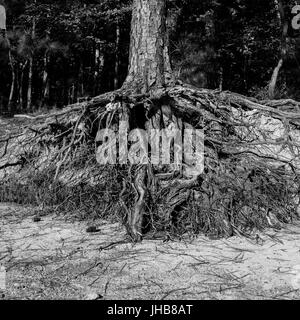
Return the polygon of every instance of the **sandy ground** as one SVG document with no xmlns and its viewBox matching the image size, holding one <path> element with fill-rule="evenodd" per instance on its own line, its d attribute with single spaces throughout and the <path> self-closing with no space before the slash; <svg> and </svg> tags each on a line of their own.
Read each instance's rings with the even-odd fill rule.
<svg viewBox="0 0 300 320">
<path fill-rule="evenodd" d="M 202 237 L 189 241 L 174 242 L 152 241 L 145 241 L 139 244 L 123 243 L 112 243 L 124 240 L 125 236 L 124 229 L 118 224 L 113 224 L 102 221 L 97 221 L 100 232 L 93 234 L 86 233 L 87 223 L 67 221 L 61 218 L 52 216 L 43 217 L 41 222 L 35 224 L 32 220 L 33 209 L 0 203 L 0 264 L 6 268 L 6 289 L 0 292 L 0 299 L 149 299 L 153 300 L 184 299 L 300 299 L 300 223 L 285 228 L 277 232 L 270 230 L 258 236 L 256 241 L 237 237 L 215 241 Z"/>
</svg>

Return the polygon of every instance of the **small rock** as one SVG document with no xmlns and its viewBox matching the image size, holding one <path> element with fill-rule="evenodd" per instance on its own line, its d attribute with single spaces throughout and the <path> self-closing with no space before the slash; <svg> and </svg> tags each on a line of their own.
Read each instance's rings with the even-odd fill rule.
<svg viewBox="0 0 300 320">
<path fill-rule="evenodd" d="M 96 233 L 100 231 L 96 226 L 91 226 L 87 228 L 86 231 L 88 233 Z"/>
<path fill-rule="evenodd" d="M 37 222 L 36 223 L 41 221 L 41 218 L 37 216 L 36 215 L 33 219 L 33 222 Z"/>
<path fill-rule="evenodd" d="M 85 299 L 86 300 L 98 300 L 103 299 L 103 296 L 100 294 L 94 292 L 90 292 L 86 294 Z"/>
</svg>

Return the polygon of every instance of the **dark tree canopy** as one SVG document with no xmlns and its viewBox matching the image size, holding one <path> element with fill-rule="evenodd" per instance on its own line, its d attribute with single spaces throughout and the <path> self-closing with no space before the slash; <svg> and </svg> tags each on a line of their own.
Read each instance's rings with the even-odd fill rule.
<svg viewBox="0 0 300 320">
<path fill-rule="evenodd" d="M 11 62 L 7 61 L 7 52 L 4 47 L 0 54 L 1 83 L 0 87 L 2 111 L 6 112 L 11 92 L 13 69 L 15 81 L 10 103 L 10 110 L 26 112 L 28 96 L 29 62 L 32 56 L 32 67 L 30 109 L 35 110 L 42 106 L 58 107 L 108 91 L 122 84 L 127 75 L 130 50 L 129 43 L 131 16 L 131 0 L 73 1 L 38 1 L 12 0 L 2 2 L 7 10 L 7 36 L 10 44 Z M 166 8 L 168 15 L 167 24 L 169 43 L 170 62 L 175 73 L 184 81 L 200 87 L 217 88 L 234 91 L 263 98 L 268 95 L 268 84 L 281 55 L 282 28 L 274 0 L 232 1 L 221 0 L 217 1 L 176 0 L 167 2 Z M 278 76 L 275 93 L 276 97 L 299 97 L 299 38 L 288 36 L 287 41 L 287 51 L 282 68 Z M 293 1 L 283 0 L 283 4 L 286 15 L 290 20 Z M 153 69 L 153 59 L 148 57 L 146 67 L 141 69 Z M 152 3 L 159 8 L 161 3 Z M 140 23 L 146 24 L 146 20 Z"/>
</svg>

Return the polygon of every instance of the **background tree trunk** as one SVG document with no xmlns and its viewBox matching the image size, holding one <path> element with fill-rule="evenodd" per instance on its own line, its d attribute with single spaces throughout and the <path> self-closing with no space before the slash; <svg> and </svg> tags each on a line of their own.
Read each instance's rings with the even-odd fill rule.
<svg viewBox="0 0 300 320">
<path fill-rule="evenodd" d="M 44 107 L 44 105 L 49 103 L 49 78 L 48 71 L 49 57 L 47 49 L 44 54 L 44 58 L 43 61 L 44 65 L 43 76 L 43 86 L 41 103 L 40 107 Z"/>
<path fill-rule="evenodd" d="M 275 95 L 276 84 L 277 84 L 279 73 L 282 67 L 286 57 L 287 51 L 287 39 L 289 23 L 286 18 L 283 5 L 281 0 L 274 0 L 277 13 L 280 24 L 282 27 L 282 32 L 280 53 L 280 57 L 279 61 L 272 74 L 271 80 L 269 86 L 269 97 L 270 99 L 274 99 Z"/>
<path fill-rule="evenodd" d="M 22 111 L 24 107 L 23 98 L 23 87 L 24 75 L 24 71 L 27 65 L 28 61 L 25 61 L 23 65 L 23 63 L 20 63 L 20 72 L 19 89 L 19 107 L 21 111 Z"/>
<path fill-rule="evenodd" d="M 29 63 L 28 80 L 27 98 L 27 111 L 29 111 L 30 113 L 32 101 L 32 85 L 33 67 L 33 59 L 32 55 L 29 59 Z"/>
<path fill-rule="evenodd" d="M 119 21 L 117 21 L 116 28 L 116 41 L 115 58 L 115 69 L 114 84 L 114 88 L 116 91 L 119 87 L 119 71 L 120 59 L 119 55 L 120 45 L 120 26 Z"/>
<path fill-rule="evenodd" d="M 10 48 L 9 49 L 9 60 L 11 68 L 12 77 L 11 84 L 10 92 L 8 104 L 8 111 L 11 112 L 12 112 L 12 106 L 14 95 L 16 84 L 16 73 Z"/>
<path fill-rule="evenodd" d="M 32 86 L 33 68 L 33 62 L 34 50 L 32 47 L 32 50 L 30 54 L 29 61 L 28 81 L 27 98 L 27 111 L 29 111 L 30 113 L 32 102 Z M 32 36 L 32 41 L 34 41 L 35 35 L 35 19 L 33 19 L 32 27 L 32 31 L 31 38 Z"/>
</svg>

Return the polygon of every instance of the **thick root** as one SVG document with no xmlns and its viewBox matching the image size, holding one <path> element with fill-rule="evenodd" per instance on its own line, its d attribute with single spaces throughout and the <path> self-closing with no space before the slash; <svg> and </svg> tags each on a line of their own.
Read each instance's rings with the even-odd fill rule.
<svg viewBox="0 0 300 320">
<path fill-rule="evenodd" d="M 147 170 L 146 166 L 140 166 L 137 170 L 135 179 L 133 185 L 136 195 L 134 204 L 130 212 L 127 223 L 128 224 L 127 228 L 131 237 L 134 242 L 138 242 L 142 240 L 142 229 L 144 214 L 145 200 L 147 189 L 145 183 L 146 176 Z"/>
</svg>

